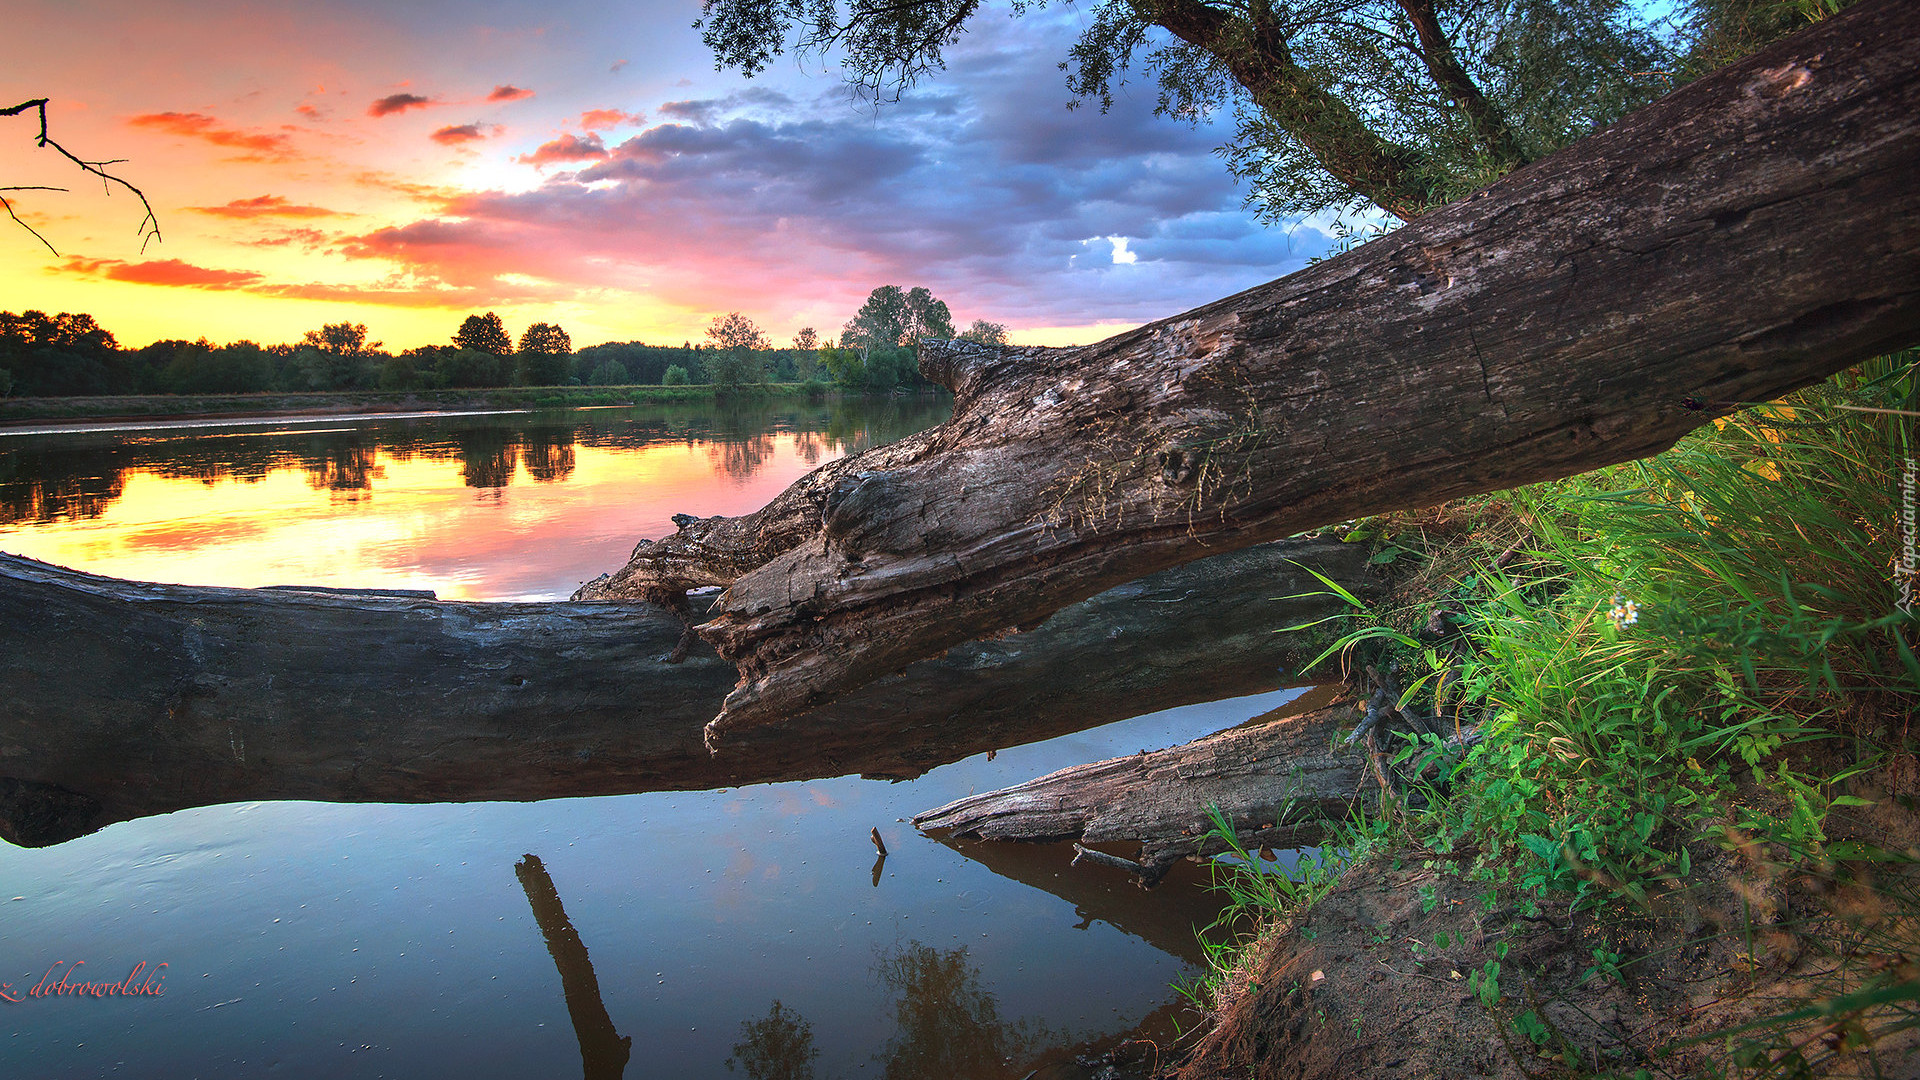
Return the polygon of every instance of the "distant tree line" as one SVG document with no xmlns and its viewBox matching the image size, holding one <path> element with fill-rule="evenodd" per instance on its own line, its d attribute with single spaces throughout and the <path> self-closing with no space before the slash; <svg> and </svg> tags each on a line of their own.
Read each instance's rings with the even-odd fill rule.
<svg viewBox="0 0 1920 1080">
<path fill-rule="evenodd" d="M 804 327 L 796 334 L 793 349 L 775 349 L 752 320 L 735 311 L 714 318 L 707 329 L 706 378 L 719 390 L 745 389 L 771 381 L 798 381 L 865 391 L 930 388 L 918 369 L 916 344 L 921 337 L 962 338 L 997 344 L 1006 343 L 1007 327 L 978 319 L 965 331 L 956 332 L 949 307 L 923 287 L 904 289 L 888 284 L 872 291 L 860 310 L 843 327 L 838 344 L 832 339 L 821 339 L 813 327 Z"/>
<path fill-rule="evenodd" d="M 719 391 L 747 390 L 773 382 L 794 382 L 861 390 L 922 389 L 912 344 L 921 336 L 960 337 L 1004 343 L 1007 328 L 980 320 L 956 335 L 949 309 L 924 288 L 904 290 L 892 285 L 876 288 L 836 342 L 804 327 L 789 348 L 776 348 L 751 320 L 735 311 L 714 319 L 703 342 L 673 346 L 614 342 L 575 350 L 565 329 L 551 323 L 533 323 L 514 341 L 497 313 L 468 315 L 447 344 L 391 352 L 369 339 L 366 325 L 341 321 L 307 332 L 298 343 L 261 346 L 248 340 L 218 346 L 207 340 L 163 340 L 139 349 L 125 349 L 88 314 L 0 313 L 0 396 L 61 396 L 430 389 L 584 385 L 712 385 Z"/>
</svg>

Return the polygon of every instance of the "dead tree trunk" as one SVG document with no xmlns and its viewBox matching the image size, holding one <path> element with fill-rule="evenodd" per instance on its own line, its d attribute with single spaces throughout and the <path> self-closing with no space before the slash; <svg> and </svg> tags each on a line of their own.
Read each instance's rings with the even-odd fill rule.
<svg viewBox="0 0 1920 1080">
<path fill-rule="evenodd" d="M 55 843 L 131 817 L 256 798 L 403 802 L 525 799 L 712 787 L 858 773 L 902 779 L 967 755 L 1042 739 L 1161 708 L 1274 687 L 1277 665 L 1296 668 L 1318 650 L 1301 635 L 1274 635 L 1274 628 L 1321 618 L 1342 606 L 1325 596 L 1273 601 L 1320 589 L 1301 562 L 1366 595 L 1371 589 L 1363 545 L 1298 538 L 1224 554 L 1128 584 L 1062 610 L 1032 632 L 950 649 L 793 724 L 749 732 L 739 754 L 715 759 L 702 744 L 702 727 L 736 676 L 732 667 L 699 642 L 680 663 L 667 663 L 684 626 L 673 612 L 642 603 L 454 603 L 424 594 L 180 587 L 107 579 L 0 554 L 0 837 L 23 846 Z"/>
<path fill-rule="evenodd" d="M 1082 349 L 994 348 L 959 342 L 923 342 L 921 370 L 956 393 L 955 416 L 941 427 L 820 469 L 752 516 L 686 521 L 678 534 L 640 547 L 626 568 L 583 589 L 583 596 L 672 599 L 696 584 L 729 587 L 700 634 L 738 666 L 741 680 L 708 730 L 709 746 L 729 745 L 744 730 L 796 716 L 958 643 L 1036 624 L 1063 605 L 1176 563 L 1346 519 L 1565 475 L 1658 452 L 1706 420 L 1781 394 L 1920 336 L 1920 4 L 1885 0 L 1861 4 L 1666 98 L 1478 194 L 1348 254 L 1255 289 Z"/>
<path fill-rule="evenodd" d="M 1378 792 L 1365 750 L 1335 743 L 1336 732 L 1352 727 L 1357 716 L 1351 702 L 1236 728 L 1169 749 L 1070 767 L 1012 787 L 966 797 L 913 817 L 916 828 L 951 839 L 1046 841 L 1139 845 L 1138 857 L 1130 868 L 1151 886 L 1177 858 L 1225 851 L 1224 843 L 1212 842 L 1209 808 L 1217 808 L 1233 826 L 1244 847 L 1294 848 L 1319 842 L 1327 818 L 1342 819 L 1358 803 L 1371 802 Z"/>
</svg>

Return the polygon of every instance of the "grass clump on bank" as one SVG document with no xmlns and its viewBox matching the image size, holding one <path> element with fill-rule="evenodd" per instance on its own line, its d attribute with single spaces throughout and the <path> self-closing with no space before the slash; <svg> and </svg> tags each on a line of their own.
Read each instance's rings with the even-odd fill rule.
<svg viewBox="0 0 1920 1080">
<path fill-rule="evenodd" d="M 1479 729 L 1481 740 L 1444 782 L 1413 776 L 1379 820 L 1348 828 L 1335 847 L 1379 840 L 1456 859 L 1467 877 L 1499 888 L 1525 918 L 1548 908 L 1587 920 L 1601 936 L 1587 979 L 1645 977 L 1657 964 L 1632 949 L 1734 949 L 1735 994 L 1769 1000 L 1756 1017 L 1633 1051 L 1653 1069 L 1664 1049 L 1721 1074 L 1810 1075 L 1844 1065 L 1877 1070 L 1876 1048 L 1898 1045 L 1920 1024 L 1920 821 L 1913 721 L 1920 713 L 1920 620 L 1902 606 L 1900 570 L 1913 533 L 1903 532 L 1901 491 L 1915 454 L 1915 351 L 1872 361 L 1792 397 L 1717 421 L 1655 458 L 1437 509 L 1355 523 L 1347 537 L 1367 540 L 1401 574 L 1393 604 L 1360 620 L 1334 651 L 1348 667 L 1401 665 L 1406 702 L 1453 730 Z M 1232 919 L 1254 910 L 1294 916 L 1302 893 L 1265 885 L 1251 869 L 1228 869 Z M 1547 1010 L 1532 1008 L 1503 1028 L 1523 1045 L 1553 1038 Z M 1715 890 L 1734 898 L 1727 926 L 1698 918 L 1700 898 Z M 1432 751 L 1401 734 L 1399 765 Z M 1223 948 L 1215 968 L 1235 966 Z"/>
</svg>

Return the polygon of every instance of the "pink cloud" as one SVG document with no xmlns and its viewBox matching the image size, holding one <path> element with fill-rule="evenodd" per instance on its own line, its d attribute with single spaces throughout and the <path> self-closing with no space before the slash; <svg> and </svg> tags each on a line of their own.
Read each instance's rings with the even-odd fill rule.
<svg viewBox="0 0 1920 1080">
<path fill-rule="evenodd" d="M 410 93 L 396 93 L 377 100 L 370 105 L 367 115 L 375 117 L 383 117 L 416 108 L 422 108 L 435 104 L 430 98 Z"/>
<path fill-rule="evenodd" d="M 483 141 L 490 136 L 489 126 L 477 124 L 464 124 L 444 127 L 432 133 L 430 137 L 433 141 L 450 146 L 456 146 L 475 141 Z"/>
<path fill-rule="evenodd" d="M 518 87 L 508 84 L 496 86 L 488 96 L 487 100 L 493 102 L 503 102 L 519 100 L 534 96 L 534 90 Z"/>
<path fill-rule="evenodd" d="M 590 134 L 583 139 L 570 134 L 564 134 L 558 138 L 542 145 L 532 152 L 515 158 L 520 162 L 537 166 L 558 163 L 605 160 L 609 155 L 598 134 Z"/>
<path fill-rule="evenodd" d="M 248 199 L 237 199 L 220 206 L 187 207 L 193 211 L 214 216 L 247 219 L 262 217 L 314 218 L 318 217 L 337 216 L 339 212 L 316 206 L 292 204 L 282 197 L 270 194 Z"/>
<path fill-rule="evenodd" d="M 213 117 L 199 113 L 163 112 L 135 116 L 128 121 L 129 125 L 147 128 L 178 136 L 203 139 L 215 145 L 252 152 L 241 160 L 285 160 L 296 156 L 286 135 L 249 131 L 223 126 Z"/>
<path fill-rule="evenodd" d="M 590 132 L 608 129 L 625 125 L 638 126 L 645 122 L 644 114 L 627 112 L 619 109 L 609 108 L 588 110 L 581 115 L 579 123 L 581 128 Z"/>
</svg>

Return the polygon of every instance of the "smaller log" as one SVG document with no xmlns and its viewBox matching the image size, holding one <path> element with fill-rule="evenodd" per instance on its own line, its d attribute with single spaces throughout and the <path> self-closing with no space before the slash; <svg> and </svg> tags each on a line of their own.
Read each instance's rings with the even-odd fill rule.
<svg viewBox="0 0 1920 1080">
<path fill-rule="evenodd" d="M 1378 792 L 1368 778 L 1365 752 L 1336 740 L 1356 718 L 1351 700 L 1297 715 L 1261 720 L 1168 749 L 1071 767 L 1012 787 L 970 796 L 915 816 L 911 822 L 924 832 L 950 839 L 1076 841 L 1082 844 L 1140 844 L 1140 855 L 1133 861 L 1086 851 L 1085 859 L 1133 871 L 1149 887 L 1177 859 L 1226 851 L 1225 842 L 1210 833 L 1209 807 L 1217 807 L 1233 826 L 1242 847 L 1296 848 L 1319 842 L 1328 818 L 1343 818 L 1358 804 L 1372 804 Z"/>
</svg>

